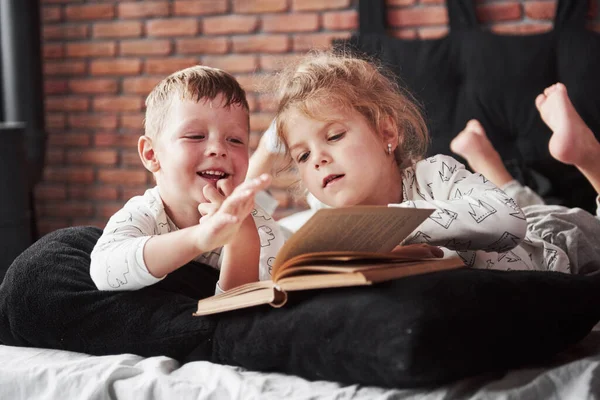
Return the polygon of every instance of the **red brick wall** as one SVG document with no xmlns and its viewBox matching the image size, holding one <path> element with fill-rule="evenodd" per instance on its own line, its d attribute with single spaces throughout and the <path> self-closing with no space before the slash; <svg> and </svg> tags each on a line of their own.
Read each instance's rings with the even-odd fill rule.
<svg viewBox="0 0 600 400">
<path fill-rule="evenodd" d="M 357 28 L 357 0 L 160 0 L 126 1 L 42 0 L 44 74 L 48 145 L 44 179 L 35 189 L 38 224 L 42 234 L 63 226 L 90 224 L 102 227 L 106 221 L 127 199 L 153 185 L 151 175 L 144 170 L 137 156 L 136 141 L 142 130 L 144 99 L 153 86 L 166 75 L 178 69 L 197 63 L 223 68 L 235 74 L 248 92 L 251 109 L 252 147 L 256 145 L 262 131 L 268 126 L 273 114 L 273 104 L 267 96 L 258 92 L 261 78 L 277 69 L 280 62 L 303 53 L 313 47 L 328 47 L 332 38 L 346 37 Z M 556 0 L 476 0 L 479 19 L 498 33 L 531 33 L 550 29 Z M 390 32 L 400 38 L 435 37 L 447 33 L 447 14 L 442 0 L 388 0 Z M 274 195 L 281 201 L 281 215 L 298 206 L 287 193 L 285 179 L 273 186 Z M 600 31 L 596 0 L 592 0 L 590 28 Z"/>
</svg>

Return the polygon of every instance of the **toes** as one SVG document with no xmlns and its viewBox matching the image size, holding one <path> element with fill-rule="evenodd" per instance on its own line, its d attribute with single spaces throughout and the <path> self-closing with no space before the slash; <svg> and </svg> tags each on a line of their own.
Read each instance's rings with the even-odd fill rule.
<svg viewBox="0 0 600 400">
<path fill-rule="evenodd" d="M 541 107 L 545 101 L 546 99 L 546 95 L 544 94 L 540 94 L 536 97 L 535 101 L 536 109 L 537 107 L 538 111 L 541 111 Z"/>
</svg>

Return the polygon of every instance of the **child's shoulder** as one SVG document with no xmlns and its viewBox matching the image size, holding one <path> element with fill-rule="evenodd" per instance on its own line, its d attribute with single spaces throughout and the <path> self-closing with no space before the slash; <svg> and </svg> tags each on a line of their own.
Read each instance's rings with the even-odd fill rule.
<svg viewBox="0 0 600 400">
<path fill-rule="evenodd" d="M 121 210 L 136 210 L 140 212 L 149 212 L 154 215 L 156 215 L 164 211 L 164 206 L 157 187 L 152 188 L 148 189 L 142 194 L 131 197 L 125 204 Z"/>
<path fill-rule="evenodd" d="M 446 170 L 464 169 L 464 165 L 454 158 L 450 156 L 442 154 L 437 154 L 421 160 L 415 163 L 411 166 L 404 170 L 415 174 L 424 173 L 429 173 L 437 170 L 441 171 Z"/>
</svg>

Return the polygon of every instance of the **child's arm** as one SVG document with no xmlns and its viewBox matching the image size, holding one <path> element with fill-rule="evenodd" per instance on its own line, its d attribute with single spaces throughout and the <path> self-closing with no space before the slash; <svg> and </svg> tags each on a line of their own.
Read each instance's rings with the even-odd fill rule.
<svg viewBox="0 0 600 400">
<path fill-rule="evenodd" d="M 442 246 L 456 250 L 479 250 L 504 252 L 518 245 L 526 235 L 526 222 L 523 212 L 511 198 L 480 174 L 473 174 L 466 170 L 463 165 L 451 157 L 438 155 L 417 163 L 415 169 L 408 169 L 404 171 L 405 193 L 405 197 L 412 200 L 401 205 L 436 209 L 428 219 L 404 243 L 425 243 Z"/>
<path fill-rule="evenodd" d="M 237 216 L 241 222 L 237 233 L 231 237 L 230 241 L 223 246 L 218 289 L 223 290 L 228 290 L 243 284 L 257 281 L 259 276 L 259 265 L 261 245 L 257 228 L 250 213 L 254 210 L 254 197 L 257 192 L 267 187 L 271 179 L 269 175 L 264 174 L 259 177 L 245 182 L 232 192 L 227 181 L 219 182 L 218 186 L 222 194 L 212 187 L 208 185 L 204 191 L 205 198 L 210 202 L 199 205 L 199 209 L 202 215 L 201 222 L 212 219 L 220 213 L 226 213 Z M 235 200 L 244 194 L 251 192 L 251 196 L 243 197 L 243 200 Z M 227 197 L 223 196 L 232 193 Z"/>
</svg>

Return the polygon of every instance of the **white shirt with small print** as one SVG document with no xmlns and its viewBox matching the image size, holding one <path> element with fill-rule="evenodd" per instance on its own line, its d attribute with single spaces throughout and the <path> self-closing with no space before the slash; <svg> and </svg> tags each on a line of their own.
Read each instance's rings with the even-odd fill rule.
<svg viewBox="0 0 600 400">
<path fill-rule="evenodd" d="M 179 230 L 167 215 L 157 187 L 146 190 L 143 195 L 133 197 L 117 212 L 109 220 L 91 254 L 90 275 L 99 290 L 136 290 L 156 283 L 166 277 L 157 278 L 149 273 L 143 255 L 143 247 L 150 237 Z M 284 237 L 279 226 L 270 215 L 256 204 L 252 215 L 258 231 L 261 245 L 259 269 L 259 280 L 270 280 L 272 264 L 278 251 L 284 243 Z M 220 270 L 222 247 L 203 254 L 194 260 Z"/>
</svg>

